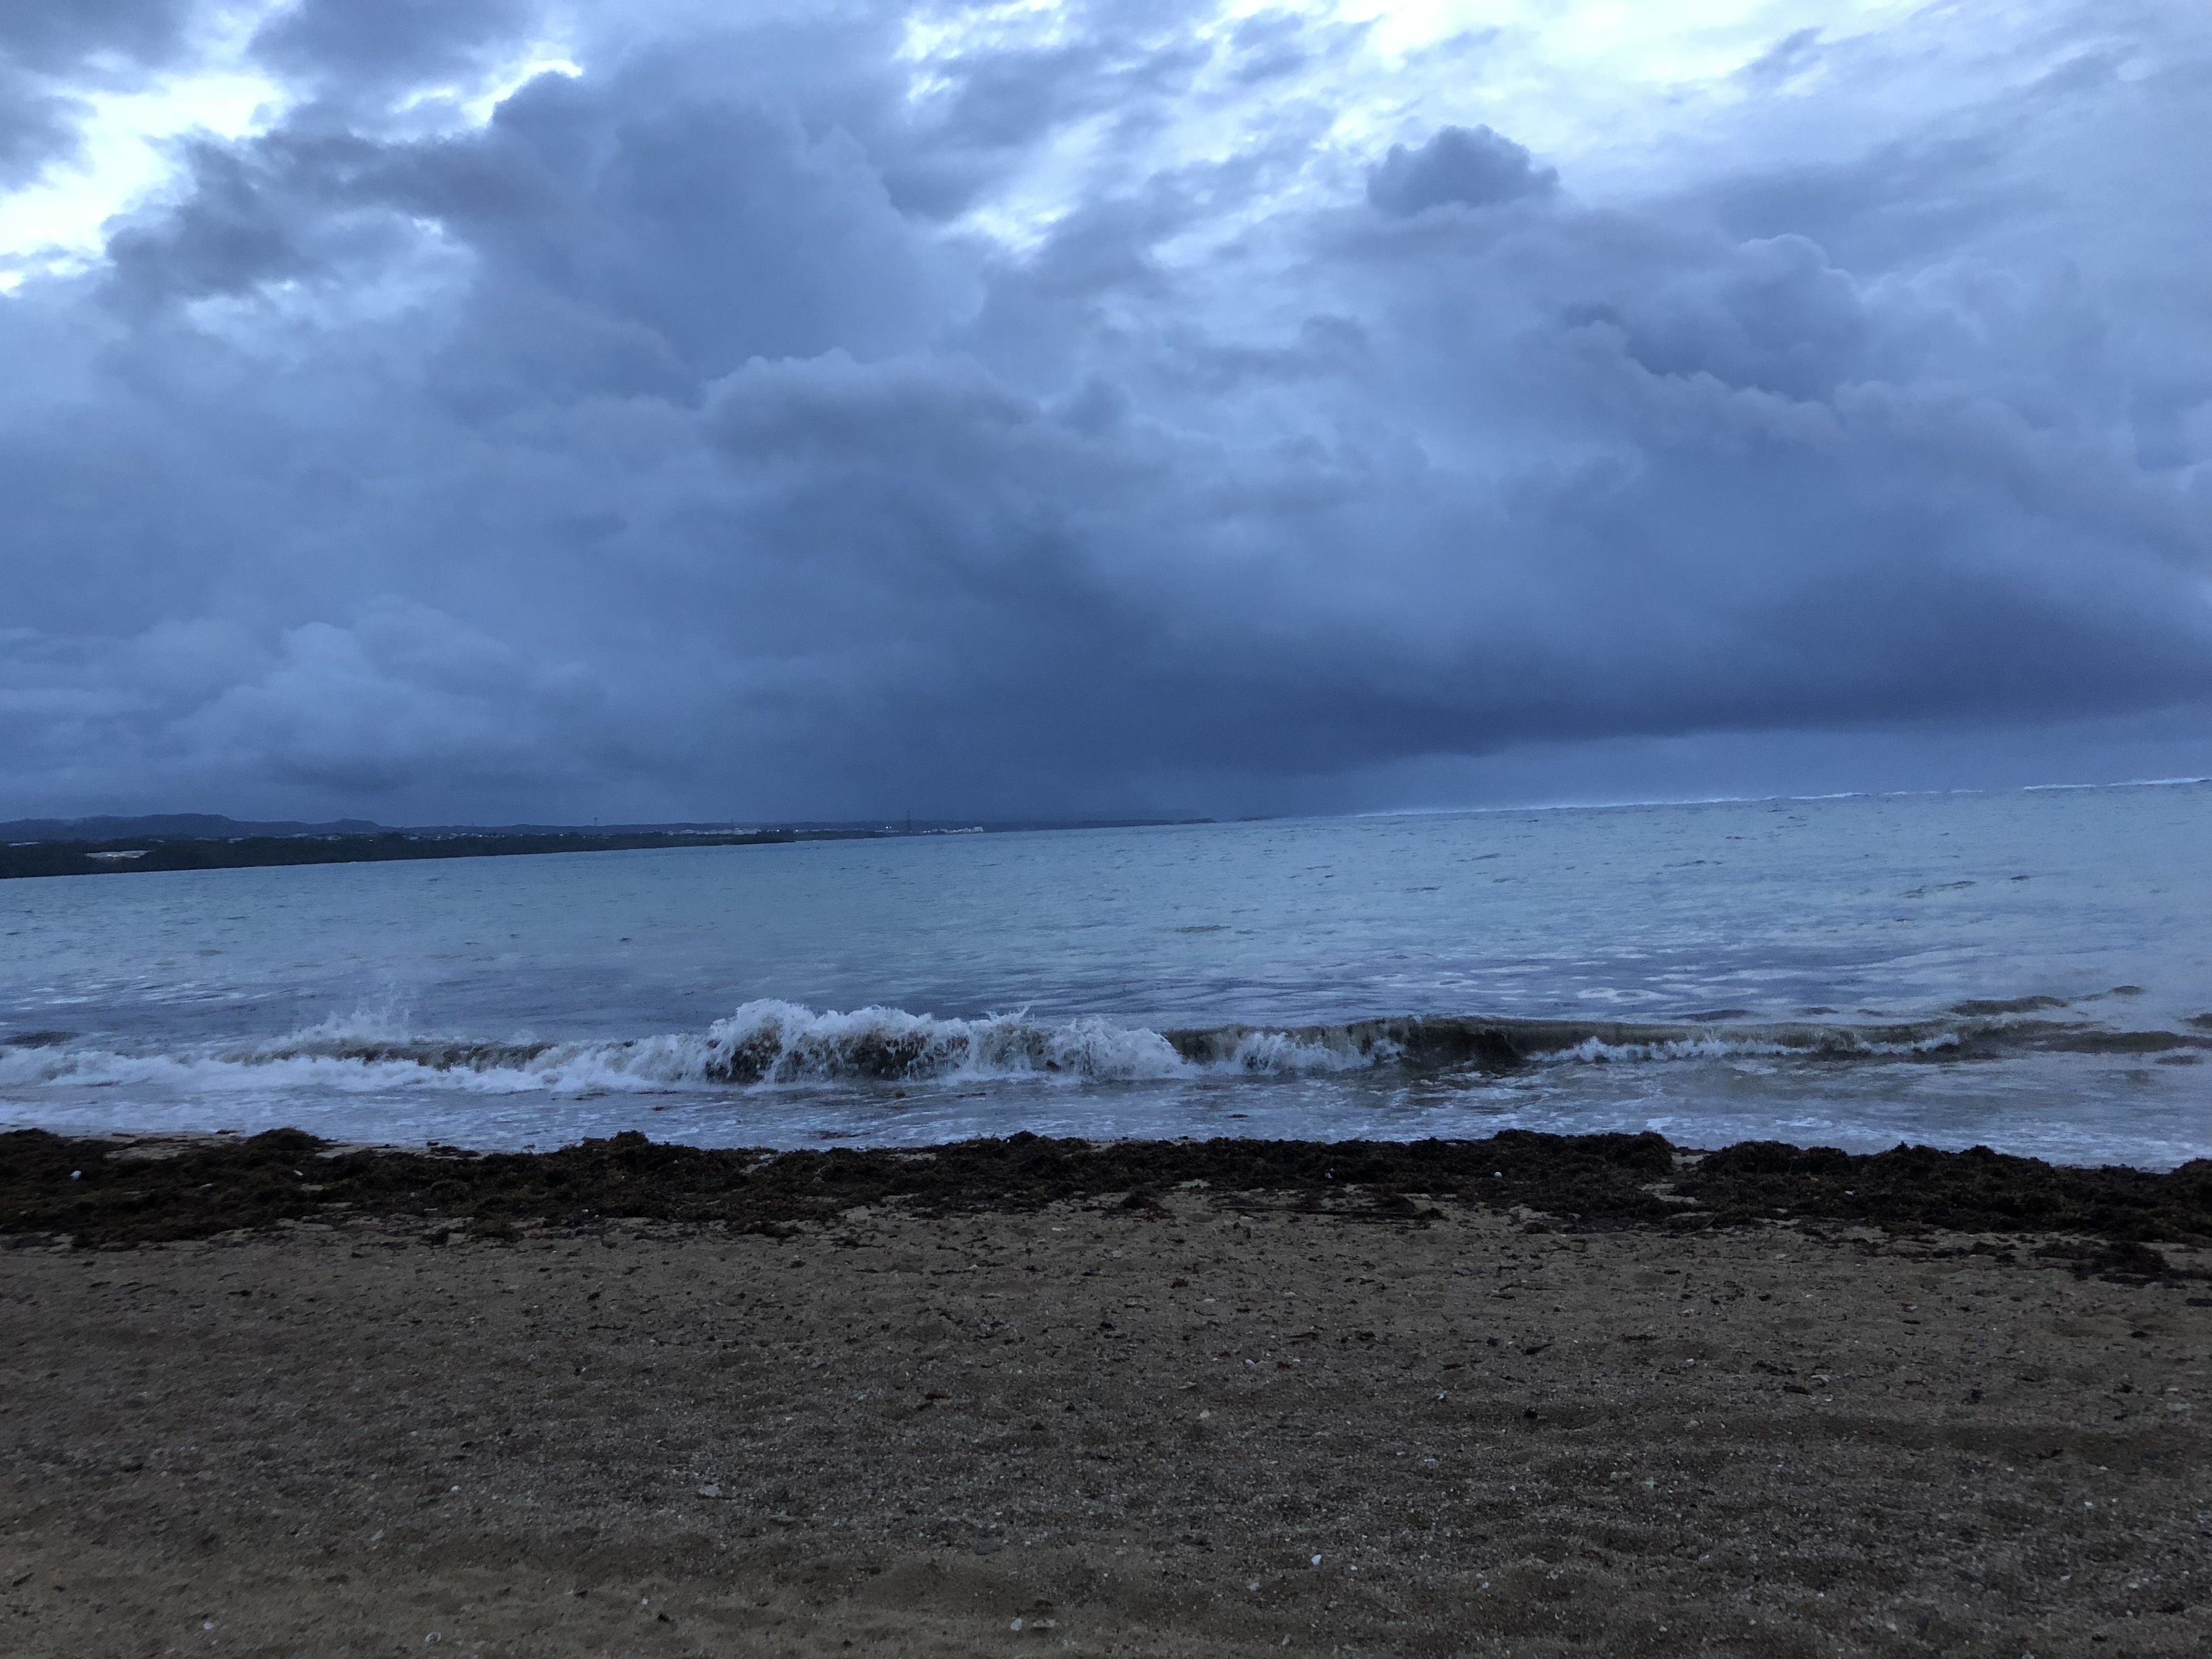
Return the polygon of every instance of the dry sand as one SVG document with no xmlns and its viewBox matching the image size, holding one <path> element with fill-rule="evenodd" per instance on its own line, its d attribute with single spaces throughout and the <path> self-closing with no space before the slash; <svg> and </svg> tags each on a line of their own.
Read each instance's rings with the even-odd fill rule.
<svg viewBox="0 0 2212 1659">
<path fill-rule="evenodd" d="M 131 1249 L 0 1250 L 0 1383 L 9 1453 L 0 1523 L 0 1650 L 28 1655 L 591 1655 L 1127 1653 L 2203 1655 L 2212 1644 L 2212 1286 L 2087 1277 L 2033 1255 L 2036 1241 L 1766 1225 L 1694 1232 L 1537 1233 L 1472 1208 L 1410 1223 L 1236 1208 L 1179 1192 L 1160 1211 L 1064 1204 L 1029 1214 L 932 1218 L 880 1206 L 779 1238 L 653 1223 L 444 1245 L 378 1221 Z M 2174 1266 L 2201 1275 L 2208 1253 L 2169 1246 Z"/>
</svg>

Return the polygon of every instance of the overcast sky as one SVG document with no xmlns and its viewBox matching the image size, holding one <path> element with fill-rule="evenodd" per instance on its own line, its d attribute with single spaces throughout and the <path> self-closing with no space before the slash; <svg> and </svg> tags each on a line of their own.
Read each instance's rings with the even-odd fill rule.
<svg viewBox="0 0 2212 1659">
<path fill-rule="evenodd" d="M 182 810 L 406 822 L 1336 811 L 2138 778 L 2212 772 L 2212 14 L 2199 0 L 1912 5 L 1508 0 L 1413 5 L 725 3 L 507 0 L 0 0 L 0 816 Z"/>
</svg>

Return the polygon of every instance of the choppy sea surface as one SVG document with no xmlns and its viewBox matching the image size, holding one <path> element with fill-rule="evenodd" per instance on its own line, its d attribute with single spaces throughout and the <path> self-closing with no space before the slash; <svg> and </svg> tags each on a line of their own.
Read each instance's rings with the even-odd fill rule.
<svg viewBox="0 0 2212 1659">
<path fill-rule="evenodd" d="M 542 1148 L 627 1128 L 702 1145 L 915 1144 L 1019 1130 L 1092 1136 L 1419 1137 L 1650 1128 L 1692 1146 L 1758 1138 L 1868 1150 L 1908 1141 L 2163 1169 L 2212 1151 L 2212 782 L 2118 787 L 1566 809 L 19 880 L 0 884 L 0 1123 L 66 1130 L 257 1130 L 289 1123 L 341 1140 Z"/>
</svg>

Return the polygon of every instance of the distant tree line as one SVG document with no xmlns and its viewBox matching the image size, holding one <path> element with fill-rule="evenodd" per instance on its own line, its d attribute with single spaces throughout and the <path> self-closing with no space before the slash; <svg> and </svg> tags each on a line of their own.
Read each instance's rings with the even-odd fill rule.
<svg viewBox="0 0 2212 1659">
<path fill-rule="evenodd" d="M 0 878 L 535 854 L 780 843 L 878 837 L 880 830 L 849 829 L 799 830 L 781 829 L 726 834 L 631 832 L 411 836 L 399 831 L 359 835 L 222 837 L 141 837 L 105 841 L 40 841 L 0 848 Z"/>
</svg>

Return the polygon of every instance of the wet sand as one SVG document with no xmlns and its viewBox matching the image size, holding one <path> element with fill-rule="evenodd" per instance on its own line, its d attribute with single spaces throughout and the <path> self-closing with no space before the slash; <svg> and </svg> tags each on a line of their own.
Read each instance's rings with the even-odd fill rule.
<svg viewBox="0 0 2212 1659">
<path fill-rule="evenodd" d="M 2175 1242 L 2118 1262 L 2039 1235 L 1928 1231 L 1910 1237 L 1814 1219 L 1571 1232 L 1471 1203 L 1327 1206 L 1184 1188 L 1133 1204 L 1102 1195 L 957 1215 L 894 1196 L 769 1231 L 631 1218 L 474 1238 L 411 1218 L 343 1217 L 165 1243 L 88 1249 L 23 1234 L 0 1253 L 0 1376 L 8 1460 L 0 1496 L 0 1650 L 27 1655 L 1232 1654 L 2197 1655 L 2212 1627 L 2212 1250 Z"/>
</svg>

